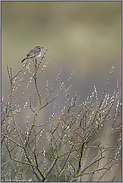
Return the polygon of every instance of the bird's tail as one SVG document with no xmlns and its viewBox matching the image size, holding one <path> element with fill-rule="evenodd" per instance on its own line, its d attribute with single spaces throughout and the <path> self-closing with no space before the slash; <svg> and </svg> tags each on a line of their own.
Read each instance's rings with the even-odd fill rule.
<svg viewBox="0 0 123 183">
<path fill-rule="evenodd" d="M 27 58 L 25 58 L 20 62 L 22 62 Z"/>
</svg>

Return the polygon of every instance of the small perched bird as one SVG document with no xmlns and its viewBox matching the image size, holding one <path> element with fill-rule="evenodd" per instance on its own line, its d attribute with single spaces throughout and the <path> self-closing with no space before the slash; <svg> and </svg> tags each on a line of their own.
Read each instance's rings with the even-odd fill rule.
<svg viewBox="0 0 123 183">
<path fill-rule="evenodd" d="M 30 50 L 30 51 L 27 55 L 21 62 L 22 62 L 27 59 L 31 59 L 35 60 L 41 56 L 43 47 L 39 46 L 36 46 L 34 49 Z"/>
</svg>

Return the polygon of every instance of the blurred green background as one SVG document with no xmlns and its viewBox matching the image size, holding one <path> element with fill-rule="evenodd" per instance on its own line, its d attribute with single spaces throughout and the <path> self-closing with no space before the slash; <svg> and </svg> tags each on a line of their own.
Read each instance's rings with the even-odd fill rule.
<svg viewBox="0 0 123 183">
<path fill-rule="evenodd" d="M 48 66 L 41 76 L 40 85 L 41 93 L 45 92 L 46 80 L 48 79 L 51 85 L 52 86 L 61 67 L 62 67 L 61 81 L 66 81 L 74 69 L 75 71 L 71 82 L 72 86 L 70 92 L 72 96 L 77 90 L 77 94 L 81 96 L 79 101 L 83 102 L 86 98 L 93 90 L 93 86 L 95 85 L 97 89 L 99 97 L 102 97 L 103 90 L 110 71 L 112 66 L 115 65 L 115 70 L 113 74 L 109 85 L 108 92 L 112 94 L 114 89 L 116 88 L 116 84 L 117 78 L 121 78 L 121 2 L 9 2 L 1 2 L 2 14 L 2 88 L 3 92 L 6 96 L 10 87 L 8 77 L 6 70 L 6 64 L 13 69 L 13 74 L 16 74 L 22 66 L 21 60 L 25 57 L 30 50 L 39 44 L 44 47 L 43 52 L 48 47 L 48 51 L 43 62 L 44 64 L 49 58 L 49 62 Z M 28 79 L 25 78 L 24 82 L 28 83 Z M 30 87 L 34 88 L 33 83 Z M 33 62 L 31 62 L 32 68 L 33 66 Z"/>
<path fill-rule="evenodd" d="M 2 92 L 5 96 L 5 100 L 10 90 L 10 86 L 6 68 L 6 64 L 13 69 L 13 75 L 17 73 L 22 66 L 21 60 L 25 57 L 30 50 L 36 46 L 39 45 L 44 47 L 43 53 L 47 47 L 48 51 L 43 61 L 43 65 L 49 58 L 49 63 L 45 71 L 40 76 L 38 83 L 39 89 L 43 97 L 45 97 L 46 80 L 48 79 L 50 84 L 50 88 L 53 86 L 57 75 L 61 67 L 62 67 L 61 81 L 66 81 L 74 69 L 75 71 L 73 77 L 70 83 L 72 87 L 70 90 L 70 96 L 74 96 L 75 91 L 77 91 L 77 95 L 80 95 L 80 102 L 84 102 L 88 95 L 92 94 L 94 84 L 96 86 L 99 98 L 101 98 L 104 90 L 105 84 L 109 75 L 109 73 L 113 65 L 116 67 L 110 81 L 107 91 L 111 96 L 116 88 L 116 84 L 118 77 L 121 83 L 121 2 L 9 2 L 5 1 L 1 2 L 2 24 Z M 20 103 L 21 108 L 27 100 L 28 102 L 30 94 L 34 99 L 34 83 L 32 82 L 28 90 Z M 27 117 L 33 115 L 28 106 L 20 115 L 18 119 L 22 126 L 25 122 Z M 53 106 L 48 108 L 41 110 L 41 118 L 37 118 L 43 123 L 50 115 L 53 111 Z M 21 94 L 24 90 L 28 81 L 29 74 L 25 77 L 21 89 L 16 97 L 20 98 Z M 58 104 L 64 102 L 64 96 L 62 93 L 56 100 Z M 31 60 L 31 68 L 35 67 Z M 118 176 L 122 175 L 118 168 Z M 30 117 L 30 123 L 32 123 L 31 119 Z"/>
<path fill-rule="evenodd" d="M 2 53 L 2 71 L 3 91 L 5 92 L 8 87 L 8 77 L 6 73 L 6 64 L 8 64 L 13 70 L 14 75 L 22 67 L 21 61 L 31 49 L 38 45 L 44 46 L 44 51 L 48 47 L 48 52 L 45 58 L 50 60 L 47 69 L 43 75 L 44 79 L 55 78 L 60 68 L 62 67 L 63 80 L 67 79 L 72 71 L 75 70 L 72 85 L 73 90 L 78 92 L 84 100 L 90 93 L 95 85 L 100 93 L 104 87 L 110 70 L 113 65 L 115 66 L 115 71 L 113 75 L 113 81 L 111 85 L 112 89 L 116 86 L 116 79 L 121 76 L 121 2 L 2 2 Z"/>
</svg>

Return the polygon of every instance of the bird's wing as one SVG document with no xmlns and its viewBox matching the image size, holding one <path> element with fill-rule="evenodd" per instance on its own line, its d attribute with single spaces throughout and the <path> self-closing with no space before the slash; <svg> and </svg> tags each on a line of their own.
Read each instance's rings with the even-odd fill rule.
<svg viewBox="0 0 123 183">
<path fill-rule="evenodd" d="M 40 51 L 38 51 L 34 49 L 32 50 L 30 50 L 30 51 L 27 55 L 28 58 L 33 58 L 35 56 L 39 55 Z"/>
</svg>

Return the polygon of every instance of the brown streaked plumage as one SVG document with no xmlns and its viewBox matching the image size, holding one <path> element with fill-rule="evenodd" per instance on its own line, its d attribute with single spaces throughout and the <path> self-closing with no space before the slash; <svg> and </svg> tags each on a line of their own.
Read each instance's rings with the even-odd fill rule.
<svg viewBox="0 0 123 183">
<path fill-rule="evenodd" d="M 41 56 L 43 47 L 39 46 L 36 46 L 34 49 L 30 50 L 30 51 L 27 55 L 21 62 L 22 62 L 27 59 L 31 59 L 35 60 Z"/>
</svg>

